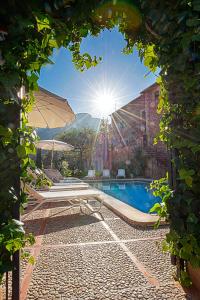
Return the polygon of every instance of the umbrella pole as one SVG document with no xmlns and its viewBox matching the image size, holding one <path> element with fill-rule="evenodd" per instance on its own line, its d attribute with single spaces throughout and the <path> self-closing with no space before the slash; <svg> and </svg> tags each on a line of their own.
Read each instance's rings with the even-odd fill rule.
<svg viewBox="0 0 200 300">
<path fill-rule="evenodd" d="M 54 150 L 54 141 L 53 144 L 51 156 L 51 170 L 53 166 L 53 156 L 54 152 L 53 154 Z"/>
</svg>

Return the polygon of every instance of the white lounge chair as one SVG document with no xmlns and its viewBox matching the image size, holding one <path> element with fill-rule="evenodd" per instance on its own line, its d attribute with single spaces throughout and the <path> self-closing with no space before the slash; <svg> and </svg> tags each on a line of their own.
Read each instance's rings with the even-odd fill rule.
<svg viewBox="0 0 200 300">
<path fill-rule="evenodd" d="M 125 169 L 118 169 L 118 173 L 116 177 L 117 178 L 121 178 L 121 177 L 125 178 Z"/>
<path fill-rule="evenodd" d="M 44 169 L 44 172 L 47 176 L 49 178 L 54 182 L 56 183 L 61 182 L 59 181 L 64 179 L 64 178 L 61 174 L 57 169 Z"/>
<path fill-rule="evenodd" d="M 108 169 L 104 169 L 103 171 L 102 178 L 110 178 L 110 170 Z"/>
<path fill-rule="evenodd" d="M 53 192 L 49 191 L 38 191 L 28 185 L 25 186 L 25 191 L 34 199 L 36 204 L 34 208 L 29 212 L 23 216 L 22 215 L 22 220 L 24 220 L 32 213 L 45 203 L 56 202 L 65 201 L 67 202 L 71 205 L 66 207 L 63 211 L 67 210 L 73 207 L 78 207 L 80 208 L 80 212 L 85 213 L 83 208 L 85 208 L 90 212 L 86 214 L 91 214 L 98 213 L 102 216 L 100 212 L 101 207 L 103 202 L 101 197 L 100 196 L 100 192 L 93 190 L 88 190 L 66 191 Z M 95 207 L 95 209 L 94 209 L 88 204 L 88 200 L 92 200 L 90 199 L 95 199 L 99 201 L 99 207 Z"/>
<path fill-rule="evenodd" d="M 55 169 L 44 169 L 44 172 L 47 177 L 56 185 L 61 183 L 64 184 L 70 183 L 71 185 L 71 183 L 75 184 L 79 184 L 83 182 L 79 179 L 74 177 L 63 177 L 59 170 Z M 40 169 L 38 170 L 43 173 Z"/>
<path fill-rule="evenodd" d="M 81 184 L 74 183 L 76 184 L 65 184 L 67 185 L 62 184 L 54 185 L 50 187 L 48 191 L 53 192 L 63 191 L 74 190 L 85 190 L 89 188 L 89 185 L 85 183 L 79 183 Z"/>
<path fill-rule="evenodd" d="M 47 186 L 43 187 L 45 188 L 41 188 L 38 190 L 53 191 L 51 192 L 59 191 L 76 190 L 84 189 L 88 189 L 89 187 L 89 185 L 88 184 L 81 181 L 76 181 L 78 182 L 73 181 L 70 183 L 54 183 L 47 175 L 43 173 L 43 171 L 38 168 L 37 167 L 34 171 L 30 170 L 28 171 L 31 176 L 36 180 L 38 176 L 42 176 L 46 177 L 51 183 L 53 185 L 49 187 Z"/>
<path fill-rule="evenodd" d="M 87 174 L 86 178 L 95 178 L 95 170 L 88 170 L 88 176 Z"/>
</svg>

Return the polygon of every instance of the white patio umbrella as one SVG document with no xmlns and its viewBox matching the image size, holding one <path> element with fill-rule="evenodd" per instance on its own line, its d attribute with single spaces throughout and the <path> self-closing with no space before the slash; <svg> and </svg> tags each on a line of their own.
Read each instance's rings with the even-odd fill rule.
<svg viewBox="0 0 200 300">
<path fill-rule="evenodd" d="M 34 93 L 35 103 L 32 110 L 28 115 L 28 125 L 37 128 L 52 128 L 63 127 L 71 122 L 75 119 L 75 115 L 67 101 L 67 100 L 44 89 L 40 87 L 38 91 Z"/>
<path fill-rule="evenodd" d="M 51 169 L 52 167 L 54 151 L 70 151 L 74 149 L 75 148 L 71 145 L 61 141 L 55 140 L 41 140 L 36 143 L 36 148 L 42 149 L 45 150 L 50 150 L 52 154 L 51 157 Z"/>
</svg>

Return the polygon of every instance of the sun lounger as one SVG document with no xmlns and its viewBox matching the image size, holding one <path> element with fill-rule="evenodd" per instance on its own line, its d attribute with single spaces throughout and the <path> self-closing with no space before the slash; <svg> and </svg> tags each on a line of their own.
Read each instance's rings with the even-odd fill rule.
<svg viewBox="0 0 200 300">
<path fill-rule="evenodd" d="M 66 191 L 53 192 L 49 191 L 38 191 L 34 189 L 30 186 L 26 184 L 25 189 L 25 190 L 31 197 L 35 199 L 36 203 L 37 203 L 33 209 L 22 217 L 22 220 L 25 220 L 28 216 L 29 215 L 36 210 L 42 205 L 45 203 L 65 201 L 69 203 L 71 205 L 61 211 L 63 211 L 69 209 L 73 207 L 78 207 L 80 208 L 80 212 L 85 213 L 85 208 L 87 212 L 86 214 L 91 214 L 98 213 L 102 216 L 100 212 L 100 211 L 102 204 L 102 200 L 100 196 L 100 192 L 90 189 L 92 190 Z M 94 199 L 99 201 L 99 207 L 95 207 L 95 209 L 94 209 L 88 204 L 88 200 L 92 200 L 90 199 Z"/>
<path fill-rule="evenodd" d="M 52 182 L 52 180 L 51 179 L 47 177 L 47 175 L 43 173 L 43 171 L 38 168 L 34 169 L 36 170 L 29 170 L 29 173 L 36 181 L 37 177 L 41 176 L 45 177 L 51 182 L 52 186 L 48 187 L 49 186 L 42 187 L 38 190 L 53 191 L 62 191 L 73 190 L 88 189 L 89 187 L 89 185 L 88 184 L 81 181 L 82 180 L 77 179 L 77 182 L 74 177 L 73 180 L 67 182 L 57 183 Z"/>
<path fill-rule="evenodd" d="M 76 184 L 76 183 L 74 184 L 70 184 L 62 185 L 64 184 L 58 185 L 54 185 L 49 188 L 50 193 L 51 192 L 60 191 L 77 190 L 85 190 L 89 188 L 89 185 L 85 183 Z"/>
<path fill-rule="evenodd" d="M 103 171 L 102 178 L 110 178 L 110 170 L 108 169 L 104 169 Z"/>
<path fill-rule="evenodd" d="M 78 183 L 82 182 L 79 178 L 71 177 L 63 177 L 60 172 L 59 170 L 55 169 L 44 169 L 44 172 L 48 178 L 50 178 L 53 183 Z"/>
<path fill-rule="evenodd" d="M 59 181 L 64 179 L 64 178 L 61 174 L 57 169 L 44 169 L 44 171 L 48 178 L 49 178 L 54 182 L 61 182 Z"/>
<path fill-rule="evenodd" d="M 125 169 L 118 169 L 118 173 L 116 177 L 117 178 L 123 178 L 121 177 L 125 178 Z"/>
<path fill-rule="evenodd" d="M 41 179 L 47 179 L 51 185 L 55 184 L 53 182 L 41 169 L 37 168 L 34 169 L 28 168 L 28 173 L 30 177 L 31 175 L 32 179 L 36 180 L 40 178 Z"/>
</svg>

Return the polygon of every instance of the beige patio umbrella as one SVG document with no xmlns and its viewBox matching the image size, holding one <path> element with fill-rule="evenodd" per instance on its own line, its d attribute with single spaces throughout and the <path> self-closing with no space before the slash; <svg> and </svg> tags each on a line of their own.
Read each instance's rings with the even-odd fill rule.
<svg viewBox="0 0 200 300">
<path fill-rule="evenodd" d="M 51 167 L 52 169 L 53 159 L 54 151 L 70 151 L 74 149 L 75 148 L 71 145 L 61 141 L 55 140 L 41 140 L 36 143 L 36 148 L 42 149 L 45 150 L 50 150 L 52 154 L 51 157 Z"/>
<path fill-rule="evenodd" d="M 38 91 L 34 93 L 35 98 L 35 102 L 34 106 L 32 110 L 28 115 L 28 125 L 37 128 L 52 128 L 63 127 L 68 124 L 72 122 L 75 118 L 74 112 L 72 110 L 66 99 L 52 93 L 40 87 Z"/>
</svg>

